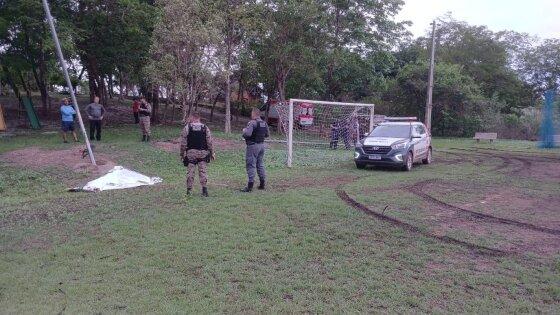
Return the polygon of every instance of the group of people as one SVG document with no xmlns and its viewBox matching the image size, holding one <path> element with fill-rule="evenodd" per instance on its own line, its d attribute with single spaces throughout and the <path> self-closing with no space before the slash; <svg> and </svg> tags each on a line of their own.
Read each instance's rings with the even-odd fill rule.
<svg viewBox="0 0 560 315">
<path fill-rule="evenodd" d="M 207 197 L 208 195 L 207 180 L 207 164 L 216 158 L 213 143 L 213 139 L 209 128 L 205 124 L 201 123 L 200 116 L 197 112 L 190 115 L 187 123 L 181 132 L 180 155 L 182 161 L 187 168 L 187 178 L 186 182 L 187 194 L 191 194 L 193 187 L 196 167 L 198 169 L 199 179 L 202 189 L 202 196 Z M 253 191 L 255 180 L 255 173 L 257 173 L 259 180 L 258 189 L 264 190 L 266 185 L 266 174 L 264 164 L 265 145 L 264 142 L 265 138 L 269 137 L 269 129 L 267 123 L 261 119 L 261 114 L 259 108 L 254 108 L 251 113 L 251 119 L 243 130 L 243 137 L 246 143 L 246 151 L 245 158 L 246 170 L 248 179 L 247 184 L 241 191 L 244 192 L 249 192 Z"/>
<path fill-rule="evenodd" d="M 180 155 L 183 165 L 187 167 L 187 178 L 186 182 L 187 194 L 191 194 L 193 188 L 196 169 L 198 169 L 199 180 L 202 188 L 202 196 L 208 197 L 207 176 L 207 164 L 216 158 L 211 131 L 206 125 L 201 122 L 201 116 L 197 113 L 192 113 L 189 117 L 187 123 L 181 132 Z M 245 163 L 248 180 L 246 185 L 241 191 L 250 193 L 254 189 L 256 174 L 260 180 L 257 189 L 264 190 L 266 185 L 266 174 L 264 164 L 265 145 L 264 141 L 269 135 L 269 128 L 267 123 L 261 119 L 261 113 L 258 108 L 254 108 L 251 113 L 251 119 L 243 130 L 242 135 L 246 143 Z M 142 141 L 150 141 L 150 117 L 152 113 L 152 108 L 145 98 L 141 97 L 134 100 L 132 107 L 135 123 L 140 124 L 142 132 Z M 90 140 L 101 141 L 101 128 L 106 110 L 99 102 L 99 97 L 95 97 L 93 102 L 84 109 L 89 121 L 90 133 Z M 72 132 L 75 142 L 79 141 L 75 131 L 74 124 L 76 113 L 75 108 L 70 104 L 68 99 L 63 99 L 60 109 L 62 120 L 62 132 L 63 142 L 68 143 L 66 132 Z"/>
<path fill-rule="evenodd" d="M 352 143 L 356 141 L 355 137 L 358 133 L 359 125 L 357 120 L 355 117 L 351 117 L 348 119 L 340 119 L 334 120 L 331 124 L 330 143 L 329 145 L 330 149 L 337 150 L 338 146 L 339 139 L 342 138 L 346 151 L 347 150 L 352 148 Z"/>
<path fill-rule="evenodd" d="M 89 138 L 91 141 L 95 140 L 100 141 L 101 139 L 102 124 L 106 110 L 103 105 L 99 103 L 99 97 L 95 96 L 94 101 L 86 106 L 85 111 L 88 119 L 89 127 Z M 140 124 L 142 135 L 142 141 L 150 141 L 151 132 L 150 123 L 150 117 L 152 113 L 152 107 L 143 96 L 135 99 L 133 103 L 133 110 L 135 122 Z M 75 142 L 79 142 L 75 129 L 75 118 L 77 114 L 75 108 L 70 102 L 68 98 L 64 98 L 61 103 L 60 109 L 61 117 L 61 127 L 63 142 L 68 144 L 67 133 L 71 132 Z"/>
</svg>

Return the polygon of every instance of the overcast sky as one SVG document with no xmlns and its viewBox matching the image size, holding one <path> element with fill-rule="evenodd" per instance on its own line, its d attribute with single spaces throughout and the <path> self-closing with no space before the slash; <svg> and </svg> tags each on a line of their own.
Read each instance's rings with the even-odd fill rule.
<svg viewBox="0 0 560 315">
<path fill-rule="evenodd" d="M 542 38 L 560 38 L 560 0 L 405 0 L 406 4 L 398 16 L 397 20 L 408 20 L 414 23 L 409 29 L 415 37 L 423 36 L 430 27 L 430 22 L 435 18 L 443 15 L 450 11 L 455 19 L 464 21 L 474 25 L 485 25 L 494 32 L 507 29 L 536 35 Z"/>
</svg>

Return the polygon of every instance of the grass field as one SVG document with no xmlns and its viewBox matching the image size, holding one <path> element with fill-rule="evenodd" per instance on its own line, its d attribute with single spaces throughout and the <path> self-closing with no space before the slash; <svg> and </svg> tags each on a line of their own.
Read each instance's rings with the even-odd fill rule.
<svg viewBox="0 0 560 315">
<path fill-rule="evenodd" d="M 293 169 L 284 168 L 284 150 L 274 146 L 266 155 L 270 183 L 268 191 L 243 194 L 237 191 L 245 184 L 243 147 L 236 137 L 214 132 L 220 139 L 216 160 L 209 168 L 211 198 L 202 199 L 197 185 L 194 196 L 185 196 L 185 168 L 179 163 L 178 152 L 169 152 L 164 145 L 140 143 L 137 129 L 126 126 L 105 130 L 103 142 L 96 144 L 96 151 L 107 160 L 165 180 L 153 187 L 95 193 L 67 193 L 65 189 L 97 176 L 91 168 L 62 167 L 56 160 L 42 160 L 41 152 L 25 161 L 6 159 L 14 151 L 32 147 L 63 152 L 77 151 L 79 147 L 62 143 L 56 134 L 36 134 L 0 139 L 0 313 L 165 313 L 358 312 L 391 312 L 560 313 L 560 150 L 540 152 L 532 142 L 500 141 L 494 144 L 477 144 L 467 139 L 435 139 L 434 164 L 416 166 L 411 173 L 382 169 L 357 170 L 353 164 L 351 151 L 298 150 Z M 155 127 L 155 141 L 174 139 L 180 134 L 177 127 Z M 316 154 L 325 154 L 322 162 Z"/>
</svg>

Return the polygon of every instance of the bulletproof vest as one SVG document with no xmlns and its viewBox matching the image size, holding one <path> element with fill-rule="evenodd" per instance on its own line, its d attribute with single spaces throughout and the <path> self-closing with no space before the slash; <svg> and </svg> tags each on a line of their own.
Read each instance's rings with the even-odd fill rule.
<svg viewBox="0 0 560 315">
<path fill-rule="evenodd" d="M 253 129 L 252 135 L 248 138 L 246 142 L 249 144 L 256 143 L 263 143 L 265 139 L 267 131 L 267 123 L 261 120 L 256 120 L 256 125 Z"/>
<path fill-rule="evenodd" d="M 208 150 L 207 140 L 206 139 L 207 129 L 205 125 L 201 124 L 189 124 L 189 132 L 187 138 L 187 150 L 191 149 L 202 150 Z"/>
<path fill-rule="evenodd" d="M 142 116 L 150 116 L 150 113 L 144 112 L 145 111 L 141 111 L 138 113 Z M 141 104 L 139 108 L 140 110 L 145 109 L 147 109 L 147 107 L 142 104 Z"/>
</svg>

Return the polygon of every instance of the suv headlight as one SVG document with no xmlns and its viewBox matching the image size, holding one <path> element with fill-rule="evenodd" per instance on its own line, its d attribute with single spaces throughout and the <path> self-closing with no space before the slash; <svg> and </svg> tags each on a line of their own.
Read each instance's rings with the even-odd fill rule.
<svg viewBox="0 0 560 315">
<path fill-rule="evenodd" d="M 392 145 L 391 146 L 392 149 L 395 150 L 403 149 L 407 146 L 407 142 L 399 142 L 401 143 L 396 143 Z"/>
</svg>

